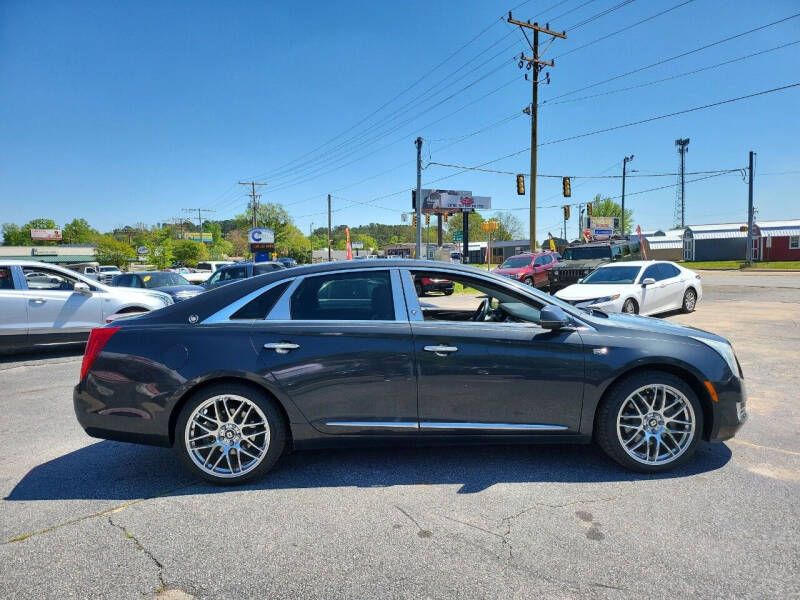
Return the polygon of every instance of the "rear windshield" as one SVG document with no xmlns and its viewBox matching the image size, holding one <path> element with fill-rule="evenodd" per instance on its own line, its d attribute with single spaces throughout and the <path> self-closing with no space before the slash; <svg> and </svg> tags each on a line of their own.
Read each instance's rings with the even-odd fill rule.
<svg viewBox="0 0 800 600">
<path fill-rule="evenodd" d="M 577 247 L 565 249 L 562 256 L 564 260 L 581 260 L 590 259 L 611 258 L 611 250 L 610 246 L 594 246 L 592 247 Z"/>
<path fill-rule="evenodd" d="M 634 283 L 639 273 L 641 267 L 635 266 L 621 266 L 619 267 L 608 267 L 597 269 L 585 278 L 581 283 L 588 284 L 599 284 L 614 283 L 629 284 Z"/>
<path fill-rule="evenodd" d="M 521 268 L 531 265 L 531 257 L 511 257 L 504 262 L 501 266 L 501 268 Z"/>
</svg>

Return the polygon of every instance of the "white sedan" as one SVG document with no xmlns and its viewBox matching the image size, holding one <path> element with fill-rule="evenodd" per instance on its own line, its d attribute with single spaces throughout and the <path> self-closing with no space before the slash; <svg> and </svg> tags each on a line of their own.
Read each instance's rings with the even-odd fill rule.
<svg viewBox="0 0 800 600">
<path fill-rule="evenodd" d="M 167 294 L 153 290 L 112 287 L 63 267 L 34 261 L 0 260 L 0 352 L 41 345 L 84 342 L 92 328 L 101 326 L 120 315 L 145 312 L 173 304 L 172 298 Z"/>
<path fill-rule="evenodd" d="M 686 312 L 692 312 L 702 297 L 702 286 L 699 274 L 671 262 L 651 261 L 630 261 L 611 264 L 600 267 L 580 281 L 557 292 L 557 297 L 579 307 L 589 307 L 611 312 L 650 315 L 680 309 Z"/>
</svg>

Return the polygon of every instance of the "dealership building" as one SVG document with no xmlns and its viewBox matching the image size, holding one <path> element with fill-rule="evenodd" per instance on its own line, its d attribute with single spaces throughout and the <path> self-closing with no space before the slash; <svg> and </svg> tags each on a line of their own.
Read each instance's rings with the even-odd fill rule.
<svg viewBox="0 0 800 600">
<path fill-rule="evenodd" d="M 92 244 L 70 244 L 70 245 L 36 246 L 0 246 L 0 260 L 29 260 L 65 266 L 71 268 L 80 268 L 86 266 L 94 266 L 98 264 L 95 257 L 96 246 Z"/>
</svg>

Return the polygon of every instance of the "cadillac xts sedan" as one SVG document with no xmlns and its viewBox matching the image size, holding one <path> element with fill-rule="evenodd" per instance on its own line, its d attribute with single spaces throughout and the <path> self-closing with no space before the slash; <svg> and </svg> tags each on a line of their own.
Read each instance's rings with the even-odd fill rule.
<svg viewBox="0 0 800 600">
<path fill-rule="evenodd" d="M 77 418 L 89 436 L 173 447 L 190 470 L 217 483 L 238 483 L 265 474 L 288 449 L 397 441 L 517 443 L 597 443 L 610 457 L 629 469 L 652 474 L 688 462 L 701 440 L 720 441 L 731 438 L 747 418 L 743 376 L 731 345 L 718 335 L 650 318 L 578 308 L 513 280 L 461 265 L 401 259 L 319 264 L 278 271 L 233 283 L 165 308 L 92 331 L 73 398 Z M 419 278 L 445 279 L 461 285 L 459 297 L 441 298 L 440 305 L 419 302 L 414 284 Z"/>
</svg>

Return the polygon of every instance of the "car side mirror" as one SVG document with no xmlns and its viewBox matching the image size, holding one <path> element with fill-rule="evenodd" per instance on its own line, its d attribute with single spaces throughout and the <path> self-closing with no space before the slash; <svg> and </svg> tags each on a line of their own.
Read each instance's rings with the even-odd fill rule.
<svg viewBox="0 0 800 600">
<path fill-rule="evenodd" d="M 649 277 L 647 278 L 646 278 L 641 282 L 642 286 L 646 286 L 655 284 L 656 282 L 654 278 L 650 277 Z"/>
<path fill-rule="evenodd" d="M 74 292 L 81 294 L 91 296 L 92 292 L 90 288 L 86 283 L 80 282 L 76 282 L 73 287 Z"/>
<path fill-rule="evenodd" d="M 568 314 L 559 307 L 557 306 L 549 305 L 542 308 L 540 312 L 540 324 L 542 328 L 553 330 L 558 330 L 569 324 L 570 320 Z"/>
<path fill-rule="evenodd" d="M 579 278 L 576 283 L 580 284 L 581 283 L 583 282 L 583 278 Z"/>
</svg>

